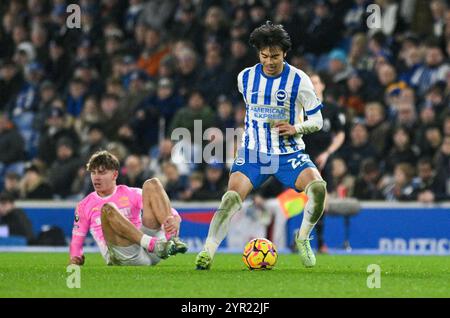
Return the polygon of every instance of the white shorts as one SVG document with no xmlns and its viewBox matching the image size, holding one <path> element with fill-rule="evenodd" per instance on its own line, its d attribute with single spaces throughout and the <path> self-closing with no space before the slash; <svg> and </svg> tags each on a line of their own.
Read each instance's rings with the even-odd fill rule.
<svg viewBox="0 0 450 318">
<path fill-rule="evenodd" d="M 145 266 L 156 265 L 161 260 L 156 254 L 147 252 L 140 245 L 134 244 L 133 245 L 125 247 L 116 246 L 112 245 L 108 245 L 108 251 L 106 261 L 108 265 L 131 266 Z"/>
<path fill-rule="evenodd" d="M 139 245 L 135 244 L 125 247 L 117 246 L 109 244 L 107 247 L 106 253 L 103 255 L 108 265 L 131 266 L 146 266 L 155 265 L 159 263 L 161 259 L 155 254 L 147 251 Z M 143 226 L 142 225 L 141 230 L 144 234 L 150 234 L 151 230 Z"/>
</svg>

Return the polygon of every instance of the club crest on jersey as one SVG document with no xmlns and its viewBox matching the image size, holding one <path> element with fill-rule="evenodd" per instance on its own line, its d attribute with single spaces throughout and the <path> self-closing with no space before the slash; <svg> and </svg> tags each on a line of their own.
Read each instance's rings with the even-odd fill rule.
<svg viewBox="0 0 450 318">
<path fill-rule="evenodd" d="M 280 102 L 284 102 L 287 98 L 287 92 L 285 90 L 281 89 L 280 89 L 278 90 L 277 90 L 275 94 L 276 96 L 276 100 Z"/>
<path fill-rule="evenodd" d="M 245 162 L 246 161 L 242 158 L 238 158 L 235 160 L 235 164 L 239 166 L 243 165 Z"/>
</svg>

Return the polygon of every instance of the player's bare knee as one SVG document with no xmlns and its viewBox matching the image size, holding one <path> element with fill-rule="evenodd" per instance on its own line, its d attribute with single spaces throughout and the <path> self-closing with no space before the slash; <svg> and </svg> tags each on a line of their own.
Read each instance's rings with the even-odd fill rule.
<svg viewBox="0 0 450 318">
<path fill-rule="evenodd" d="M 116 206 L 112 203 L 106 203 L 102 206 L 101 211 L 101 217 L 102 221 L 104 219 L 110 220 L 113 216 L 116 209 Z"/>
<path fill-rule="evenodd" d="M 231 213 L 237 212 L 242 206 L 242 201 L 240 195 L 235 191 L 229 190 L 223 195 L 220 207 L 218 211 L 226 213 L 226 214 Z"/>
<path fill-rule="evenodd" d="M 155 178 L 150 178 L 152 179 L 148 179 L 144 182 L 143 189 L 144 191 L 150 193 L 154 193 L 155 191 L 159 191 L 162 187 L 162 185 L 159 179 Z"/>
<path fill-rule="evenodd" d="M 326 188 L 327 183 L 325 181 L 321 180 L 316 180 L 312 181 L 306 186 L 305 191 L 309 199 L 312 199 L 314 204 L 316 205 L 318 209 L 323 209 L 325 199 L 327 191 Z"/>
</svg>

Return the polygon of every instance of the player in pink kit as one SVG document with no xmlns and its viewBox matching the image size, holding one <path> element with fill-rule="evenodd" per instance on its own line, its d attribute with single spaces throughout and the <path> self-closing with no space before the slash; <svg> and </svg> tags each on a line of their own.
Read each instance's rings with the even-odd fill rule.
<svg viewBox="0 0 450 318">
<path fill-rule="evenodd" d="M 84 265 L 83 242 L 89 230 L 100 248 L 102 255 L 108 265 L 156 265 L 160 260 L 179 253 L 186 253 L 187 245 L 178 238 L 181 219 L 176 210 L 171 208 L 169 199 L 159 180 L 155 178 L 150 179 L 145 182 L 142 189 L 129 187 L 124 185 L 115 185 L 120 165 L 118 159 L 108 151 L 99 151 L 90 158 L 86 168 L 91 174 L 91 178 L 95 191 L 89 194 L 77 205 L 70 248 L 70 264 Z"/>
</svg>

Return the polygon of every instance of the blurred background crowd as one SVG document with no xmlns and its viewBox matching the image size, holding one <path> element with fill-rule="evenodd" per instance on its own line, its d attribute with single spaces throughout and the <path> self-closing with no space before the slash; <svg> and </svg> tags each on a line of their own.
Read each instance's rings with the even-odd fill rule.
<svg viewBox="0 0 450 318">
<path fill-rule="evenodd" d="M 171 200 L 219 200 L 226 188 L 230 166 L 219 159 L 191 165 L 185 153 L 177 152 L 170 136 L 174 128 L 184 127 L 193 133 L 195 119 L 202 120 L 202 129 L 212 128 L 212 134 L 243 126 L 245 107 L 237 89 L 236 77 L 241 70 L 258 62 L 255 50 L 248 45 L 249 33 L 268 19 L 285 27 L 294 43 L 286 61 L 313 76 L 315 87 L 325 106 L 323 132 L 306 142 L 307 150 L 323 172 L 331 195 L 369 200 L 437 202 L 450 199 L 450 7 L 446 0 L 377 0 L 286 0 L 274 1 L 228 0 L 78 0 L 13 0 L 0 2 L 0 189 L 13 199 L 79 199 L 93 190 L 84 167 L 87 159 L 97 150 L 106 149 L 114 153 L 122 163 L 118 183 L 140 187 L 146 179 L 153 176 L 162 179 Z M 81 6 L 81 28 L 68 28 L 66 6 L 75 2 Z M 366 20 L 375 18 L 366 9 L 369 4 L 377 4 L 381 14 L 379 28 L 368 28 Z M 278 191 L 274 181 L 261 191 L 271 194 Z M 192 146 L 200 152 L 204 141 Z"/>
</svg>

